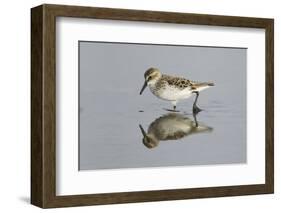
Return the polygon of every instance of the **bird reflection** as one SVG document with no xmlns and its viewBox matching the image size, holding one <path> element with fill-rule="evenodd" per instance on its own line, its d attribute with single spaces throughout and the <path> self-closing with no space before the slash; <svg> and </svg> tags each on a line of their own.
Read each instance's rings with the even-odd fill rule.
<svg viewBox="0 0 281 213">
<path fill-rule="evenodd" d="M 177 140 L 188 136 L 192 134 L 197 134 L 207 132 L 212 132 L 213 128 L 197 122 L 196 114 L 193 114 L 193 120 L 183 114 L 177 113 L 168 113 L 158 118 L 151 123 L 146 133 L 142 126 L 143 125 L 139 125 L 143 136 L 143 144 L 148 148 L 154 148 L 158 146 L 160 141 L 171 140 Z"/>
</svg>

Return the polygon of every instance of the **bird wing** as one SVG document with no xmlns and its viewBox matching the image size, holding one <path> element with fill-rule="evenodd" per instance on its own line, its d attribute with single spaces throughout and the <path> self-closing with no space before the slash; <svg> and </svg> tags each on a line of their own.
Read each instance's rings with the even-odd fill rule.
<svg viewBox="0 0 281 213">
<path fill-rule="evenodd" d="M 169 84 L 169 85 L 179 87 L 177 88 L 184 89 L 191 86 L 191 81 L 187 79 L 181 77 L 177 77 L 165 75 L 163 75 L 162 80 Z"/>
<path fill-rule="evenodd" d="M 188 88 L 189 88 L 192 90 L 197 90 L 204 87 L 214 86 L 214 83 L 210 82 L 201 82 L 193 81 L 186 79 L 182 77 L 178 77 L 166 75 L 162 75 L 162 77 L 159 85 L 162 86 L 166 84 L 170 85 L 171 86 L 175 86 L 181 89 L 182 90 Z"/>
</svg>

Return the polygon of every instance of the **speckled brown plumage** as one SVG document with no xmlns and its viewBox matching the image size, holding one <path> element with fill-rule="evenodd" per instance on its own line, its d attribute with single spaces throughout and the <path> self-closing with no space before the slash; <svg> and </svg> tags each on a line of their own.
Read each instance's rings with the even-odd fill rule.
<svg viewBox="0 0 281 213">
<path fill-rule="evenodd" d="M 181 90 L 185 89 L 189 87 L 190 87 L 191 90 L 195 90 L 201 87 L 208 86 L 214 86 L 214 83 L 208 82 L 201 82 L 191 81 L 187 79 L 180 77 L 176 77 L 168 75 L 164 75 L 164 73 L 159 81 L 158 80 L 155 86 L 157 90 L 165 88 L 165 87 L 168 83 L 169 86 L 174 86 Z"/>
<path fill-rule="evenodd" d="M 161 78 L 156 84 L 156 88 L 161 88 L 167 84 L 170 86 L 174 86 L 179 88 L 180 89 L 184 89 L 190 86 L 191 86 L 191 84 L 190 80 L 185 79 L 180 77 L 177 77 L 166 75 L 163 74 Z"/>
</svg>

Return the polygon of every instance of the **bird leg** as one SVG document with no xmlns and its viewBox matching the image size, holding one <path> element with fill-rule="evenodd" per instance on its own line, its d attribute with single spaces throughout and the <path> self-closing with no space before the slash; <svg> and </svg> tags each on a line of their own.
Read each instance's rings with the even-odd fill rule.
<svg viewBox="0 0 281 213">
<path fill-rule="evenodd" d="M 198 127 L 197 114 L 195 113 L 193 113 L 194 123 L 195 121 L 195 127 Z"/>
<path fill-rule="evenodd" d="M 173 110 L 175 113 L 176 111 L 177 113 L 176 108 L 177 101 L 171 101 L 171 102 L 173 106 Z"/>
<path fill-rule="evenodd" d="M 195 100 L 193 104 L 193 113 L 196 114 L 200 112 L 201 111 L 202 111 L 197 105 L 197 101 L 199 96 L 199 92 L 198 91 L 194 91 L 196 92 L 192 92 L 196 94 L 196 96 Z"/>
</svg>

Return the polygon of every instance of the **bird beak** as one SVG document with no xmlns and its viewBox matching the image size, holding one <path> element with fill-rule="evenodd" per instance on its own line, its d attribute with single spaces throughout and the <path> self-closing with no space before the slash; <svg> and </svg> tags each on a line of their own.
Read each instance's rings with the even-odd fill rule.
<svg viewBox="0 0 281 213">
<path fill-rule="evenodd" d="M 141 125 L 139 123 L 139 126 L 144 137 L 146 137 L 147 136 L 145 131 Z"/>
<path fill-rule="evenodd" d="M 144 90 L 147 86 L 147 82 L 145 81 L 143 86 L 140 92 L 140 96 L 142 94 Z"/>
</svg>

